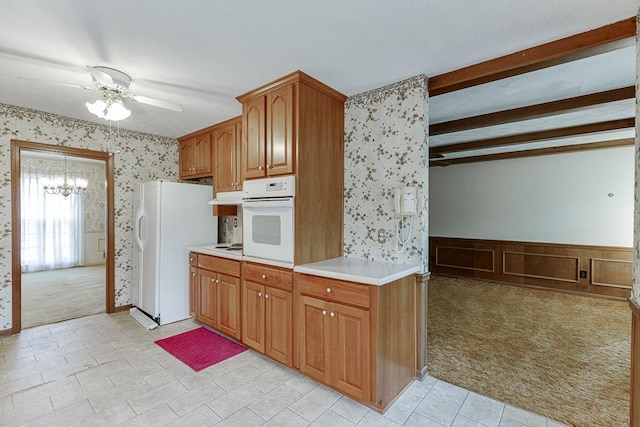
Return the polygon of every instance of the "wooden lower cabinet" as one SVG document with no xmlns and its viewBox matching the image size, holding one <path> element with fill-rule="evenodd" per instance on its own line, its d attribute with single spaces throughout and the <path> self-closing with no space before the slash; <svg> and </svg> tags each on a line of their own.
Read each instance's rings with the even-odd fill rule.
<svg viewBox="0 0 640 427">
<path fill-rule="evenodd" d="M 241 304 L 241 287 L 239 278 L 219 273 L 217 281 L 217 329 L 230 336 L 240 339 L 241 335 L 241 314 L 240 310 Z"/>
<path fill-rule="evenodd" d="M 302 295 L 299 302 L 299 312 L 298 316 L 300 336 L 300 371 L 315 379 L 331 385 L 335 388 L 359 400 L 369 400 L 370 366 L 370 356 L 369 311 L 329 302 Z"/>
<path fill-rule="evenodd" d="M 294 292 L 296 319 L 297 350 L 299 354 L 299 368 L 301 372 L 380 411 L 384 411 L 415 377 L 415 278 L 409 276 L 382 286 L 373 286 L 298 273 L 294 273 Z"/>
<path fill-rule="evenodd" d="M 240 261 L 227 259 L 201 254 L 195 254 L 197 267 L 191 267 L 191 275 L 190 279 L 192 295 L 190 301 L 195 310 L 195 319 L 236 339 L 241 339 L 241 310 Z"/>
<path fill-rule="evenodd" d="M 242 330 L 242 340 L 244 344 L 288 366 L 292 366 L 292 337 L 293 333 L 292 324 L 292 274 L 290 270 L 280 269 L 244 262 L 242 272 Z"/>
<path fill-rule="evenodd" d="M 217 317 L 216 313 L 217 309 L 217 288 L 216 283 L 217 277 L 216 273 L 208 270 L 198 269 L 198 298 L 197 296 L 198 305 L 196 308 L 196 320 L 206 324 L 217 329 Z"/>
</svg>

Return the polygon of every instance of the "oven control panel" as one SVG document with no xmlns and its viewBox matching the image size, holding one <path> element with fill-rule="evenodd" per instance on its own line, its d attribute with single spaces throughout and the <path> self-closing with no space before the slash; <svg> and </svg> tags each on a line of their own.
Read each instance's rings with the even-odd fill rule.
<svg viewBox="0 0 640 427">
<path fill-rule="evenodd" d="M 291 175 L 279 177 L 247 180 L 243 181 L 243 186 L 242 195 L 243 199 L 248 199 L 280 197 L 293 197 L 295 194 L 295 176 Z"/>
</svg>

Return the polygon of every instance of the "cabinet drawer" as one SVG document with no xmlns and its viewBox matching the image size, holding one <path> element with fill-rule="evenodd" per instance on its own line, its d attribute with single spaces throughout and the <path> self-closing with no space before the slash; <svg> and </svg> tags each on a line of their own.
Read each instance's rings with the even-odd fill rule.
<svg viewBox="0 0 640 427">
<path fill-rule="evenodd" d="M 258 264 L 244 263 L 242 273 L 243 280 L 246 280 L 284 290 L 288 291 L 292 291 L 292 285 L 293 279 L 291 270 L 279 269 Z"/>
<path fill-rule="evenodd" d="M 370 285 L 324 278 L 317 276 L 302 274 L 297 274 L 297 288 L 299 293 L 322 299 L 328 301 L 337 302 L 349 305 L 354 305 L 366 308 L 370 307 Z"/>
<path fill-rule="evenodd" d="M 190 252 L 189 255 L 189 265 L 194 267 L 198 265 L 198 261 L 197 260 L 198 254 L 194 252 Z"/>
<path fill-rule="evenodd" d="M 240 277 L 240 262 L 235 260 L 200 254 L 198 254 L 197 259 L 197 266 L 204 269 L 211 270 L 221 273 L 237 277 Z"/>
</svg>

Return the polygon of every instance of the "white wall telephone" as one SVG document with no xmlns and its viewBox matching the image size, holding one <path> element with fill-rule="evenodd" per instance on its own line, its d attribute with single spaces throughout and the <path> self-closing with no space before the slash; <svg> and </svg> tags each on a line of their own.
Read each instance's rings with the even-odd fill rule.
<svg viewBox="0 0 640 427">
<path fill-rule="evenodd" d="M 413 217 L 417 212 L 417 200 L 416 187 L 404 187 L 395 189 L 394 200 L 396 231 L 396 252 L 401 253 L 404 251 L 411 238 L 412 231 Z M 409 215 L 409 228 L 406 237 L 402 237 L 405 227 L 405 218 Z"/>
<path fill-rule="evenodd" d="M 395 211 L 396 215 L 412 215 L 416 213 L 417 207 L 416 191 L 416 187 L 405 187 L 401 188 L 397 188 L 395 191 L 394 203 L 395 205 Z"/>
</svg>

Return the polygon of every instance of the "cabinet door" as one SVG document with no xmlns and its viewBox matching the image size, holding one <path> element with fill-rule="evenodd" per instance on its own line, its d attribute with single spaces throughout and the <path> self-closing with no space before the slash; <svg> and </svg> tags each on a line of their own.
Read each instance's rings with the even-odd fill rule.
<svg viewBox="0 0 640 427">
<path fill-rule="evenodd" d="M 212 327 L 217 327 L 216 322 L 216 311 L 217 307 L 216 300 L 217 295 L 216 288 L 216 283 L 217 277 L 216 273 L 206 270 L 198 269 L 198 301 L 196 319 Z"/>
<path fill-rule="evenodd" d="M 270 357 L 286 365 L 292 366 L 292 293 L 278 289 L 267 287 L 265 291 L 265 354 Z"/>
<path fill-rule="evenodd" d="M 197 268 L 193 267 L 190 267 L 189 280 L 189 311 L 191 316 L 194 317 L 196 316 L 197 299 L 198 291 L 198 279 Z"/>
<path fill-rule="evenodd" d="M 231 124 L 219 129 L 214 132 L 215 161 L 214 180 L 215 192 L 235 191 L 237 183 L 236 170 L 237 156 L 236 143 L 236 124 Z"/>
<path fill-rule="evenodd" d="M 337 389 L 353 397 L 363 400 L 369 400 L 370 378 L 370 332 L 369 311 L 333 303 L 330 307 L 331 329 L 331 385 Z"/>
<path fill-rule="evenodd" d="M 265 97 L 259 97 L 243 103 L 242 158 L 242 175 L 245 179 L 252 178 L 265 177 L 265 118 Z"/>
<path fill-rule="evenodd" d="M 211 174 L 211 148 L 210 133 L 205 133 L 194 138 L 193 160 L 195 172 L 196 175 L 205 174 Z"/>
<path fill-rule="evenodd" d="M 188 177 L 195 174 L 195 169 L 193 161 L 194 157 L 194 140 L 192 137 L 191 139 L 185 140 L 179 142 L 179 174 L 180 178 Z"/>
<path fill-rule="evenodd" d="M 243 289 L 242 296 L 243 300 L 242 313 L 242 340 L 244 344 L 260 352 L 264 353 L 265 349 L 265 329 L 264 325 L 265 307 L 264 297 L 265 291 L 265 287 L 250 281 L 243 281 Z"/>
<path fill-rule="evenodd" d="M 218 278 L 216 282 L 217 286 L 217 328 L 222 332 L 239 340 L 241 336 L 241 330 L 240 325 L 241 319 L 240 302 L 240 282 L 239 278 L 223 274 L 218 274 Z"/>
<path fill-rule="evenodd" d="M 330 372 L 330 334 L 331 334 L 329 310 L 329 303 L 313 298 L 306 296 L 301 296 L 299 300 L 298 309 L 298 316 L 296 322 L 298 322 L 298 337 L 300 345 L 300 371 L 317 380 L 329 384 L 331 379 Z"/>
<path fill-rule="evenodd" d="M 294 85 L 288 85 L 267 94 L 267 114 L 266 118 L 267 130 L 266 139 L 267 175 L 273 175 L 290 174 L 294 172 L 293 163 L 294 155 L 293 151 L 295 146 L 294 141 Z"/>
</svg>

